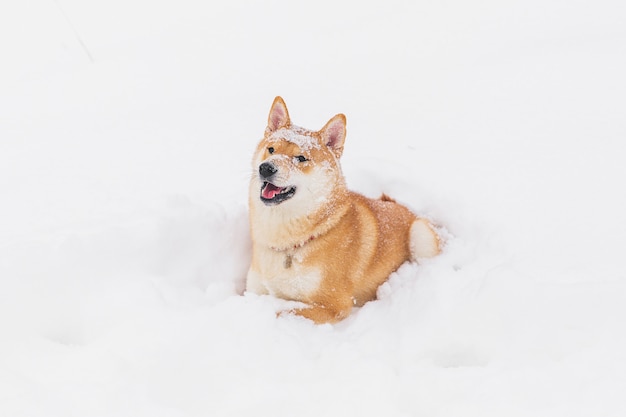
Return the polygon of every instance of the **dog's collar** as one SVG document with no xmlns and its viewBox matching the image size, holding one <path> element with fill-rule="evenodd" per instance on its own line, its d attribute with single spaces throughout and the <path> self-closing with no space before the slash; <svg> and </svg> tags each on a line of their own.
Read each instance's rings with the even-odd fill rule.
<svg viewBox="0 0 626 417">
<path fill-rule="evenodd" d="M 311 241 L 315 239 L 315 235 L 311 235 L 308 239 L 303 242 L 298 243 L 290 247 L 284 248 L 280 248 L 272 246 L 270 246 L 271 249 L 278 252 L 285 252 L 291 250 L 296 250 L 311 242 Z"/>
</svg>

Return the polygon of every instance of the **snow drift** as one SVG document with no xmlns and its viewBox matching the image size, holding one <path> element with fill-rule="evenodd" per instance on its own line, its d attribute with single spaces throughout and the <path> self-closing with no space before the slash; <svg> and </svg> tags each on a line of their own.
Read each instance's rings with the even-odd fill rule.
<svg viewBox="0 0 626 417">
<path fill-rule="evenodd" d="M 248 2 L 238 1 L 222 5 L 194 2 L 92 2 L 64 0 L 0 5 L 0 32 L 5 49 L 0 80 L 0 330 L 0 414 L 10 416 L 169 416 L 242 415 L 617 416 L 624 415 L 626 275 L 621 259 L 626 235 L 624 177 L 626 34 L 620 20 L 624 7 L 617 2 L 562 4 L 557 2 L 409 4 Z M 342 165 L 350 188 L 373 197 L 386 193 L 444 225 L 450 233 L 443 255 L 421 265 L 403 265 L 379 290 L 379 300 L 365 305 L 340 324 L 317 326 L 297 317 L 274 318 L 286 302 L 242 293 L 249 255 L 246 203 L 250 156 L 264 128 L 271 99 L 280 93 L 289 102 L 295 123 L 315 129 L 336 112 L 348 115 L 348 133 Z"/>
</svg>

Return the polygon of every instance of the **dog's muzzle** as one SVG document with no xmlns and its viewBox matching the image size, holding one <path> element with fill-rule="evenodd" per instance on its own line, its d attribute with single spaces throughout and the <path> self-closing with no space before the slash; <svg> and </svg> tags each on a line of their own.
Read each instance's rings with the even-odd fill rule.
<svg viewBox="0 0 626 417">
<path fill-rule="evenodd" d="M 266 205 L 270 206 L 279 204 L 289 199 L 295 195 L 296 189 L 295 187 L 281 187 L 274 184 L 269 180 L 278 172 L 278 169 L 272 164 L 268 162 L 264 162 L 259 167 L 259 175 L 263 183 L 261 187 L 260 200 Z"/>
</svg>

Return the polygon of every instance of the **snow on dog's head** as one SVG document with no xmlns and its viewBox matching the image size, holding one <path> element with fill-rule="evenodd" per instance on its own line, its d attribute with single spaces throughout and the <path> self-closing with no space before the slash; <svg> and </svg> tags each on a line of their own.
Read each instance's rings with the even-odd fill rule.
<svg viewBox="0 0 626 417">
<path fill-rule="evenodd" d="M 291 124 L 287 108 L 282 98 L 276 97 L 270 111 L 264 137 L 259 143 L 253 159 L 253 174 L 250 185 L 250 205 L 270 207 L 295 216 L 310 212 L 330 199 L 334 193 L 345 189 L 339 161 L 343 148 L 346 132 L 346 120 L 343 114 L 335 115 L 320 131 L 312 131 Z"/>
</svg>

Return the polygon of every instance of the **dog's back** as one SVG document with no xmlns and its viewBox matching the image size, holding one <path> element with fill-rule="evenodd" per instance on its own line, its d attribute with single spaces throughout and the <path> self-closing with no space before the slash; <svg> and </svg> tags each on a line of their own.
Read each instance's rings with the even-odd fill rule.
<svg viewBox="0 0 626 417">
<path fill-rule="evenodd" d="M 348 226 L 346 232 L 353 236 L 354 243 L 346 254 L 347 259 L 352 258 L 353 271 L 346 271 L 346 279 L 353 281 L 353 295 L 355 305 L 360 305 L 375 298 L 377 289 L 388 277 L 390 273 L 394 271 L 405 262 L 411 259 L 409 239 L 411 225 L 416 217 L 408 209 L 385 196 L 378 200 L 370 199 L 356 193 L 350 193 L 350 204 L 355 208 L 352 212 L 354 217 L 346 221 Z"/>
</svg>

